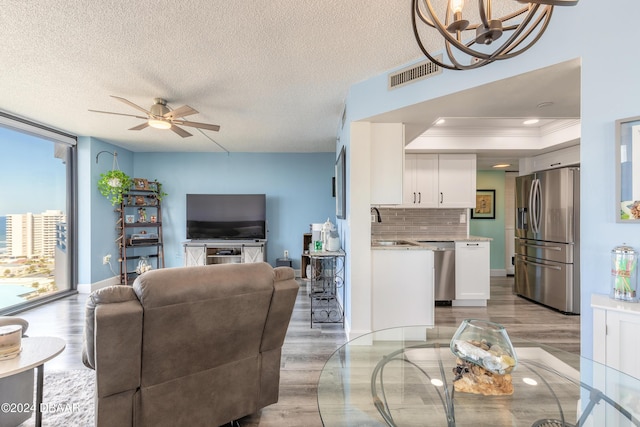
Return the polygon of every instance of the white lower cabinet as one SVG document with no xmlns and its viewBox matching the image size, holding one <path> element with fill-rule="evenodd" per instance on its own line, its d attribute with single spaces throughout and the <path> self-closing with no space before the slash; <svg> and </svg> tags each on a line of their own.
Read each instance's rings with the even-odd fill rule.
<svg viewBox="0 0 640 427">
<path fill-rule="evenodd" d="M 238 263 L 254 263 L 266 261 L 266 241 L 254 242 L 209 242 L 188 241 L 184 243 L 184 266 L 193 266 L 217 264 Z"/>
<path fill-rule="evenodd" d="M 637 339 L 640 328 L 640 304 L 610 299 L 608 295 L 593 294 L 591 301 L 591 305 L 593 309 L 593 359 L 597 362 L 601 363 L 640 379 L 640 364 L 638 364 L 638 356 L 640 352 L 640 340 Z"/>
<path fill-rule="evenodd" d="M 490 242 L 486 241 L 460 241 L 455 243 L 455 300 L 452 305 L 463 306 L 467 305 L 480 306 L 486 306 L 486 302 L 490 297 Z"/>
<path fill-rule="evenodd" d="M 434 295 L 433 280 L 434 272 L 433 251 L 419 249 L 372 249 L 372 329 L 377 330 L 394 327 L 414 325 L 434 325 Z"/>
</svg>

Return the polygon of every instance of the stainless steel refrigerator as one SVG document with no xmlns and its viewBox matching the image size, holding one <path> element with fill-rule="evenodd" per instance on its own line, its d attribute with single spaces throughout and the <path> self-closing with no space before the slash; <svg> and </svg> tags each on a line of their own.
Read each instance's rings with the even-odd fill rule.
<svg viewBox="0 0 640 427">
<path fill-rule="evenodd" d="M 562 168 L 516 177 L 515 288 L 516 294 L 566 313 L 580 314 L 579 234 L 579 201 L 580 189 L 579 168 Z"/>
</svg>

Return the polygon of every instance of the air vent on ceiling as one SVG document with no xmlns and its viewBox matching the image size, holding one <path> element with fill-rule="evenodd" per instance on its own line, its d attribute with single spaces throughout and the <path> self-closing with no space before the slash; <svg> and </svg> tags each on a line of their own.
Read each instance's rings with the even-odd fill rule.
<svg viewBox="0 0 640 427">
<path fill-rule="evenodd" d="M 388 77 L 388 89 L 393 89 L 433 76 L 442 72 L 442 68 L 436 64 L 428 60 L 422 62 L 392 73 Z M 435 58 L 441 61 L 442 54 Z"/>
</svg>

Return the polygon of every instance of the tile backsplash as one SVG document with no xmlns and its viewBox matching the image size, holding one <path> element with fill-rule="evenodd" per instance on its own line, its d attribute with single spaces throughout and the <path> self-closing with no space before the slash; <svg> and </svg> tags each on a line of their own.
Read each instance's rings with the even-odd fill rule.
<svg viewBox="0 0 640 427">
<path fill-rule="evenodd" d="M 371 232 L 372 240 L 411 238 L 446 236 L 457 235 L 466 235 L 468 230 L 469 210 L 465 208 L 455 209 L 448 209 L 392 208 L 380 207 L 379 210 L 382 222 L 375 222 L 371 224 Z M 465 223 L 460 223 L 460 216 L 465 214 Z"/>
</svg>

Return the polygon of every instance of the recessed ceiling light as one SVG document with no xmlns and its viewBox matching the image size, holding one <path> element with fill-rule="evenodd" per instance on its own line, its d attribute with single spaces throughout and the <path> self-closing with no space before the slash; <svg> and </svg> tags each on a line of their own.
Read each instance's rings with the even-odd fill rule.
<svg viewBox="0 0 640 427">
<path fill-rule="evenodd" d="M 446 120 L 442 118 L 438 120 L 435 123 L 436 125 L 440 125 L 445 123 Z"/>
<path fill-rule="evenodd" d="M 506 168 L 510 166 L 511 166 L 511 164 L 503 163 L 499 164 L 498 164 L 491 166 L 494 168 Z"/>
<path fill-rule="evenodd" d="M 535 124 L 539 122 L 539 119 L 528 119 L 530 120 L 526 120 L 522 123 L 525 125 L 530 125 Z"/>
</svg>

